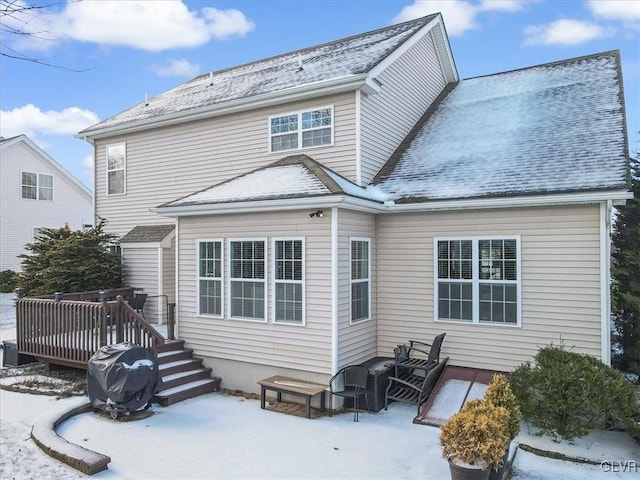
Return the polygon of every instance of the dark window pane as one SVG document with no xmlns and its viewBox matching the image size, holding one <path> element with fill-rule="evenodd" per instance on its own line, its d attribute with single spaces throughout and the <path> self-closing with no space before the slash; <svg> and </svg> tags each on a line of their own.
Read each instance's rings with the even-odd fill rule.
<svg viewBox="0 0 640 480">
<path fill-rule="evenodd" d="M 517 323 L 517 304 L 513 303 L 509 303 L 505 304 L 505 319 L 504 319 L 506 323 Z"/>
<path fill-rule="evenodd" d="M 517 300 L 517 289 L 516 285 L 505 285 L 505 300 L 508 302 L 516 302 Z"/>
<path fill-rule="evenodd" d="M 491 304 L 492 303 L 488 302 L 481 301 L 479 306 L 480 310 L 479 314 L 480 316 L 480 321 L 489 321 L 491 317 Z"/>
<path fill-rule="evenodd" d="M 491 285 L 489 284 L 480 284 L 479 287 L 479 294 L 480 300 L 484 300 L 489 301 L 491 300 Z"/>
<path fill-rule="evenodd" d="M 438 315 L 440 319 L 446 319 L 450 318 L 449 311 L 449 302 L 446 300 L 440 300 L 438 304 Z"/>
<path fill-rule="evenodd" d="M 438 294 L 439 298 L 449 298 L 449 284 L 447 283 L 439 283 L 438 288 Z"/>
<path fill-rule="evenodd" d="M 492 300 L 495 302 L 500 301 L 500 302 L 504 300 L 504 286 L 502 285 L 493 285 L 492 288 Z"/>
<path fill-rule="evenodd" d="M 472 320 L 473 317 L 472 314 L 473 305 L 471 301 L 464 301 L 461 303 L 462 307 L 461 318 L 465 320 Z"/>
<path fill-rule="evenodd" d="M 451 301 L 450 304 L 450 318 L 453 319 L 460 319 L 461 317 L 461 302 L 457 301 Z"/>
<path fill-rule="evenodd" d="M 464 283 L 466 284 L 462 284 L 462 298 L 466 300 L 472 300 L 472 285 L 468 283 Z"/>
</svg>

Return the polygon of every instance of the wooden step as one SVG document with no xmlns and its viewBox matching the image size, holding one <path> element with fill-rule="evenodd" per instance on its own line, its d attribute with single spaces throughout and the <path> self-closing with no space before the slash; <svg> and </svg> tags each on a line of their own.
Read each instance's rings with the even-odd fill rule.
<svg viewBox="0 0 640 480">
<path fill-rule="evenodd" d="M 159 365 L 159 372 L 162 377 L 176 373 L 199 369 L 202 368 L 202 361 L 198 359 L 184 359 L 171 362 Z"/>
<path fill-rule="evenodd" d="M 184 348 L 184 340 L 167 340 L 165 344 L 158 347 L 158 353 L 176 350 L 180 350 Z"/>
<path fill-rule="evenodd" d="M 154 400 L 162 406 L 168 406 L 187 399 L 211 392 L 219 391 L 220 385 L 220 378 L 210 378 L 199 380 L 175 387 L 162 390 L 155 395 Z"/>
<path fill-rule="evenodd" d="M 164 390 L 168 389 L 198 380 L 207 379 L 211 379 L 211 368 L 201 368 L 199 369 L 186 371 L 184 372 L 180 372 L 168 375 L 162 377 L 162 389 Z"/>
<path fill-rule="evenodd" d="M 193 358 L 193 350 L 189 349 L 183 349 L 179 350 L 174 350 L 163 352 L 158 353 L 158 362 L 160 365 L 180 360 Z"/>
</svg>

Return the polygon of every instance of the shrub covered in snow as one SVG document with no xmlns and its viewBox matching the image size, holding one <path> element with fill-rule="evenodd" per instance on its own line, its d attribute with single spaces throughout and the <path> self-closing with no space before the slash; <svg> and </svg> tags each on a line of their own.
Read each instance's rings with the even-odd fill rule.
<svg viewBox="0 0 640 480">
<path fill-rule="evenodd" d="M 568 351 L 562 346 L 551 346 L 542 347 L 534 358 L 535 364 L 527 362 L 516 369 L 510 379 L 513 390 L 519 402 L 524 418 L 542 433 L 561 437 L 568 440 L 587 434 L 589 429 L 607 429 L 622 423 L 635 429 L 635 420 L 639 414 L 639 406 L 631 384 L 624 378 L 622 374 L 591 356 Z"/>
</svg>

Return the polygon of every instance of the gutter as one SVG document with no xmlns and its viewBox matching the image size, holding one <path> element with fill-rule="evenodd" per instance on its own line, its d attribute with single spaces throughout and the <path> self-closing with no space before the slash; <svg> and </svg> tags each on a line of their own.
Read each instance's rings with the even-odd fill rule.
<svg viewBox="0 0 640 480">
<path fill-rule="evenodd" d="M 310 83 L 304 85 L 283 90 L 250 97 L 246 97 L 200 108 L 165 115 L 160 118 L 156 116 L 140 120 L 123 123 L 114 126 L 84 130 L 73 136 L 88 141 L 115 135 L 123 135 L 154 128 L 159 128 L 197 120 L 230 114 L 300 100 L 361 89 L 368 94 L 379 92 L 381 87 L 365 73 L 329 80 Z"/>
</svg>

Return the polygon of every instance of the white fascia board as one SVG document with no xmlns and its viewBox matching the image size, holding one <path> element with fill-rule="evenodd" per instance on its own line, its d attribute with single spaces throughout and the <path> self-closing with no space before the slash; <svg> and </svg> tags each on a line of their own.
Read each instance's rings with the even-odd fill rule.
<svg viewBox="0 0 640 480">
<path fill-rule="evenodd" d="M 201 119 L 219 116 L 311 98 L 356 90 L 366 85 L 373 89 L 367 82 L 367 74 L 359 74 L 311 83 L 275 92 L 271 92 L 253 97 L 247 97 L 182 112 L 178 112 L 160 117 L 155 117 L 97 129 L 86 133 L 80 132 L 75 137 L 89 141 L 114 135 L 119 135 L 131 133 L 153 128 L 158 128 Z"/>
<path fill-rule="evenodd" d="M 536 206 L 566 205 L 587 204 L 598 203 L 610 200 L 615 203 L 625 201 L 634 197 L 631 191 L 623 190 L 619 191 L 591 192 L 527 196 L 508 198 L 501 197 L 480 199 L 431 201 L 427 202 L 387 205 L 386 213 L 418 211 L 429 211 L 471 209 L 507 208 L 517 207 Z"/>
<path fill-rule="evenodd" d="M 153 213 L 163 216 L 173 217 L 224 214 L 300 210 L 339 207 L 371 213 L 382 213 L 385 207 L 381 204 L 370 200 L 344 195 L 326 195 L 307 198 L 294 198 L 214 204 L 191 205 L 168 207 L 158 207 L 150 209 Z"/>
</svg>

